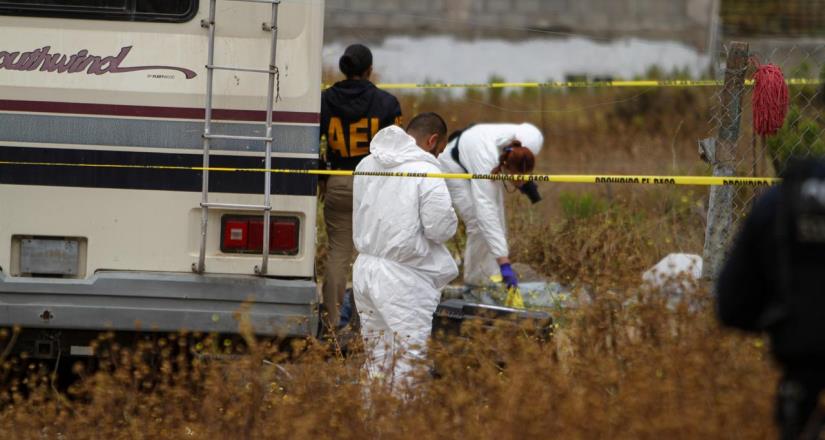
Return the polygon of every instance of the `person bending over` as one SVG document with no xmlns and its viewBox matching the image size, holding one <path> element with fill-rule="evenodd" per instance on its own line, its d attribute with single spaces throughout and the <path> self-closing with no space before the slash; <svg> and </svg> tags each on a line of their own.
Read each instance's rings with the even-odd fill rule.
<svg viewBox="0 0 825 440">
<path fill-rule="evenodd" d="M 455 207 L 465 225 L 467 237 L 464 258 L 464 283 L 473 286 L 490 285 L 490 277 L 499 273 L 508 287 L 516 287 L 518 282 L 517 276 L 510 265 L 504 204 L 504 192 L 506 187 L 512 185 L 525 191 L 534 202 L 540 199 L 532 183 L 483 180 L 452 180 L 446 181 Z M 533 171 L 536 157 L 543 146 L 543 136 L 536 126 L 525 124 L 479 124 L 471 126 L 452 139 L 439 159 L 444 173 L 503 174 L 527 174 Z"/>
</svg>

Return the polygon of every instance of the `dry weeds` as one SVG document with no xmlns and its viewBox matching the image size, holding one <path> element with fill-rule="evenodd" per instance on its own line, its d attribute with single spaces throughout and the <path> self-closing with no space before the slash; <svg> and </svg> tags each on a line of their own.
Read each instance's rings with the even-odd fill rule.
<svg viewBox="0 0 825 440">
<path fill-rule="evenodd" d="M 49 385 L 48 370 L 32 368 L 22 381 L 7 380 L 1 397 L 0 434 L 3 438 L 389 438 L 764 438 L 772 436 L 770 405 L 775 375 L 761 340 L 745 338 L 720 330 L 708 308 L 692 312 L 685 305 L 670 311 L 660 295 L 617 289 L 597 292 L 595 303 L 578 311 L 556 312 L 561 324 L 551 341 L 541 344 L 510 330 L 433 348 L 432 355 L 442 376 L 435 380 L 424 374 L 413 388 L 394 393 L 381 383 L 370 383 L 361 372 L 360 357 L 330 357 L 326 348 L 314 341 L 299 341 L 300 347 L 290 355 L 258 341 L 236 360 L 197 360 L 173 350 L 180 338 L 172 337 L 145 343 L 134 349 L 116 347 L 104 368 L 74 385 L 66 398 L 60 398 Z M 216 344 L 205 352 L 236 351 L 223 344 Z M 708 301 L 703 292 L 691 300 Z"/>
</svg>

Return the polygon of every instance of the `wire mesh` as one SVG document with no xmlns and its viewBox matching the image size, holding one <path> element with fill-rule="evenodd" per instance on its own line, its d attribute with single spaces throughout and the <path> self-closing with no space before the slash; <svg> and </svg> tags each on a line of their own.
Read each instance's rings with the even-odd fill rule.
<svg viewBox="0 0 825 440">
<path fill-rule="evenodd" d="M 825 9 L 822 9 L 822 0 L 791 0 L 775 1 L 753 0 L 726 0 L 721 3 L 721 15 L 725 34 L 731 36 L 739 36 L 754 35 L 763 36 L 768 35 L 791 36 L 825 35 Z"/>
<path fill-rule="evenodd" d="M 825 155 L 825 97 L 822 84 L 814 85 L 791 85 L 789 89 L 789 108 L 784 125 L 775 135 L 763 137 L 754 131 L 752 100 L 753 88 L 745 88 L 741 103 L 741 117 L 734 145 L 734 174 L 741 176 L 780 176 L 792 159 Z M 825 50 L 821 45 L 817 47 L 803 47 L 794 45 L 786 48 L 775 48 L 763 53 L 756 53 L 752 51 L 750 55 L 761 63 L 771 63 L 780 66 L 787 78 L 825 79 L 825 64 L 822 60 Z M 732 214 L 734 226 L 738 224 L 750 209 L 755 200 L 766 188 L 737 188 L 729 209 Z M 725 87 L 720 87 L 715 93 L 713 99 L 714 106 L 710 120 L 711 137 L 720 136 L 724 125 L 736 110 L 733 105 L 723 106 Z M 737 228 L 733 227 L 725 238 L 728 245 Z M 748 77 L 753 73 L 754 67 L 750 65 Z"/>
</svg>

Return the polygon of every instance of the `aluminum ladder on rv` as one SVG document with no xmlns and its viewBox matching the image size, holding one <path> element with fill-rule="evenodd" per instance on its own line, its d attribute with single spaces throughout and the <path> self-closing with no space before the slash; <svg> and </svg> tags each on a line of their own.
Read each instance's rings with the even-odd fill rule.
<svg viewBox="0 0 825 440">
<path fill-rule="evenodd" d="M 265 141 L 265 170 L 271 169 L 272 139 L 272 119 L 274 92 L 277 72 L 276 61 L 278 8 L 281 0 L 230 0 L 257 3 L 266 3 L 271 5 L 271 15 L 269 23 L 263 23 L 263 30 L 271 32 L 271 41 L 269 67 L 265 69 L 214 65 L 216 0 L 210 0 L 208 19 L 201 22 L 201 26 L 208 29 L 208 52 L 206 86 L 206 97 L 203 142 L 202 198 L 200 205 L 202 210 L 200 251 L 197 265 L 193 264 L 193 272 L 205 273 L 205 266 L 209 208 L 218 208 L 254 211 L 263 211 L 263 226 L 262 261 L 260 265 L 255 267 L 255 272 L 260 275 L 266 275 L 268 266 L 271 206 L 270 194 L 271 190 L 271 175 L 267 170 L 265 174 L 264 201 L 262 205 L 247 205 L 209 202 L 209 163 L 211 140 L 216 139 L 259 141 Z M 243 136 L 212 133 L 211 128 L 213 104 L 213 75 L 215 70 L 235 71 L 268 74 L 265 136 Z"/>
</svg>

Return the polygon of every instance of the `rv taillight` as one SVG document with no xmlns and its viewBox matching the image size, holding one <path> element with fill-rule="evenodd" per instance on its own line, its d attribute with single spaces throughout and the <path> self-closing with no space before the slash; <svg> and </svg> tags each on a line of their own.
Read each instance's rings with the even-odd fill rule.
<svg viewBox="0 0 825 440">
<path fill-rule="evenodd" d="M 262 253 L 263 243 L 263 216 L 243 216 L 225 215 L 222 219 L 221 251 L 225 253 Z M 269 251 L 271 255 L 294 255 L 298 253 L 299 247 L 299 219 L 292 217 L 270 217 L 270 247 Z"/>
<path fill-rule="evenodd" d="M 249 222 L 246 220 L 224 220 L 223 225 L 222 248 L 234 250 L 246 250 L 249 238 Z"/>
<path fill-rule="evenodd" d="M 270 242 L 270 253 L 296 254 L 298 250 L 298 224 L 297 219 L 280 219 L 271 221 Z"/>
<path fill-rule="evenodd" d="M 250 234 L 250 238 L 247 246 L 247 250 L 253 252 L 262 253 L 263 233 L 263 227 L 262 229 L 263 222 L 262 218 L 257 218 L 255 219 L 250 219 L 249 222 Z"/>
</svg>

